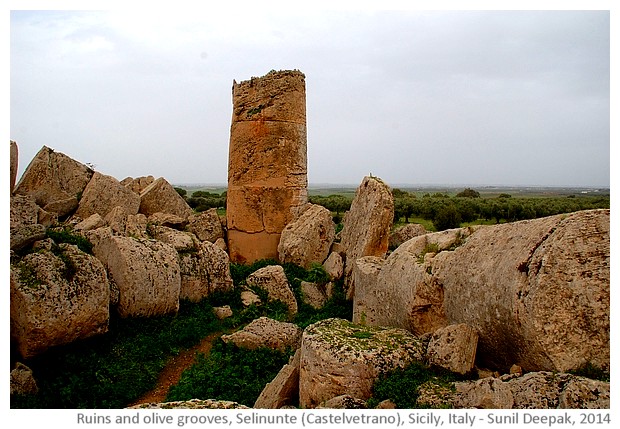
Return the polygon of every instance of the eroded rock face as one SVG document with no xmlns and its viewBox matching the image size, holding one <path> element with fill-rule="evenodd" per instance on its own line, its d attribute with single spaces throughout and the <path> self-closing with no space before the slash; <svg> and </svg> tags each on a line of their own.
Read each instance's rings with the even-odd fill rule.
<svg viewBox="0 0 620 429">
<path fill-rule="evenodd" d="M 487 366 L 506 368 L 513 364 L 521 366 L 525 371 L 548 370 L 563 372 L 579 368 L 588 363 L 609 370 L 610 294 L 610 210 L 591 210 L 514 223 L 481 228 L 469 237 L 464 245 L 451 252 L 437 254 L 433 270 L 439 282 L 443 285 L 445 312 L 450 323 L 467 323 L 480 333 L 479 350 Z"/>
<path fill-rule="evenodd" d="M 313 263 L 318 264 L 322 264 L 328 256 L 335 234 L 335 228 L 330 211 L 320 205 L 308 204 L 306 208 L 302 214 L 283 229 L 278 247 L 279 260 L 283 263 L 293 263 L 306 269 L 310 268 Z"/>
<path fill-rule="evenodd" d="M 410 239 L 418 236 L 427 234 L 428 232 L 423 225 L 417 224 L 407 224 L 397 228 L 390 234 L 389 241 L 389 248 L 395 249 L 402 244 Z"/>
<path fill-rule="evenodd" d="M 427 358 L 429 365 L 435 365 L 456 373 L 462 374 L 466 374 L 474 368 L 478 339 L 478 333 L 466 324 L 458 324 L 441 328 L 433 333 L 430 339 L 427 350 Z"/>
<path fill-rule="evenodd" d="M 143 190 L 153 183 L 155 179 L 152 175 L 144 176 L 136 178 L 128 177 L 124 179 L 120 182 L 123 186 L 139 195 L 141 194 Z"/>
<path fill-rule="evenodd" d="M 42 250 L 24 256 L 19 263 L 11 267 L 11 336 L 16 339 L 20 353 L 25 358 L 30 358 L 52 347 L 107 332 L 109 317 L 110 288 L 107 275 L 103 266 L 96 258 L 81 251 L 75 245 L 61 244 L 59 247 L 60 257 L 48 250 Z"/>
<path fill-rule="evenodd" d="M 19 227 L 34 224 L 38 222 L 38 212 L 39 208 L 32 197 L 24 195 L 15 195 L 10 197 L 10 229 L 12 230 Z"/>
<path fill-rule="evenodd" d="M 127 214 L 136 215 L 140 206 L 140 196 L 124 186 L 114 177 L 95 172 L 84 190 L 77 209 L 76 215 L 84 219 L 96 213 L 104 217 L 115 207 L 120 206 L 124 209 Z"/>
<path fill-rule="evenodd" d="M 435 407 L 501 409 L 604 409 L 610 407 L 610 383 L 565 373 L 555 373 L 542 371 L 528 373 L 522 376 L 505 375 L 499 378 L 486 378 L 475 381 L 458 382 L 452 383 L 453 388 L 448 388 L 435 385 L 424 386 L 420 391 L 418 403 L 431 405 Z"/>
<path fill-rule="evenodd" d="M 346 258 L 344 271 L 347 289 L 350 290 L 354 287 L 352 273 L 355 261 L 359 258 L 367 256 L 385 257 L 388 247 L 389 237 L 394 215 L 394 203 L 392 194 L 389 187 L 379 179 L 374 177 L 365 177 L 357 190 L 349 211 L 345 215 L 343 223 L 344 227 L 340 234 L 341 242 L 346 254 Z M 347 293 L 352 296 L 352 291 Z"/>
<path fill-rule="evenodd" d="M 253 408 L 262 409 L 279 409 L 285 406 L 297 406 L 299 399 L 299 377 L 300 355 L 299 348 L 294 355 L 290 358 L 288 363 L 282 368 L 274 379 L 269 383 L 265 387 L 257 399 Z"/>
<path fill-rule="evenodd" d="M 43 146 L 27 167 L 19 182 L 16 186 L 14 192 L 21 195 L 30 195 L 34 198 L 36 203 L 46 211 L 53 211 L 59 216 L 64 216 L 70 214 L 66 207 L 76 209 L 79 197 L 82 193 L 93 175 L 93 170 L 63 154 Z M 65 210 L 51 210 L 55 205 Z M 63 204 L 57 204 L 63 200 Z"/>
<path fill-rule="evenodd" d="M 279 265 L 271 265 L 260 269 L 249 275 L 246 279 L 247 285 L 251 287 L 257 287 L 267 292 L 270 300 L 278 300 L 284 303 L 288 308 L 288 312 L 289 318 L 294 317 L 298 310 L 297 302 L 292 289 L 287 280 L 283 267 Z"/>
<path fill-rule="evenodd" d="M 303 333 L 301 350 L 299 395 L 301 408 L 314 408 L 323 402 L 338 396 L 346 394 L 365 400 L 370 398 L 373 383 L 381 373 L 406 365 L 416 360 L 423 361 L 426 344 L 405 330 L 394 328 L 365 327 L 340 319 L 327 319 L 309 326 Z"/>
<path fill-rule="evenodd" d="M 38 387 L 35 379 L 34 378 L 32 370 L 21 362 L 17 362 L 15 367 L 10 374 L 10 395 L 15 395 L 38 394 Z"/>
<path fill-rule="evenodd" d="M 186 219 L 192 214 L 192 210 L 183 198 L 179 195 L 171 184 L 167 182 L 164 178 L 160 177 L 154 181 L 144 189 L 140 195 L 140 201 L 139 212 L 148 217 L 158 212 L 176 215 L 182 218 Z"/>
<path fill-rule="evenodd" d="M 181 283 L 180 298 L 189 300 L 193 302 L 197 302 L 217 291 L 224 292 L 230 291 L 233 287 L 233 281 L 231 276 L 229 258 L 226 252 L 210 242 L 203 242 L 198 247 L 197 251 L 179 253 L 179 257 L 181 273 Z"/>
<path fill-rule="evenodd" d="M 570 214 L 499 225 L 457 229 L 416 237 L 404 243 L 387 258 L 378 276 L 375 288 L 367 288 L 365 295 L 366 304 L 376 317 L 373 323 L 406 328 L 417 334 L 434 331 L 443 325 L 465 323 L 479 333 L 478 358 L 483 366 L 507 371 L 513 363 L 528 371 L 547 370 L 560 372 L 577 369 L 588 363 L 604 369 L 609 369 L 609 315 L 610 265 L 609 210 L 590 210 Z"/>
<path fill-rule="evenodd" d="M 359 324 L 373 326 L 379 326 L 376 318 L 374 314 L 375 305 L 367 305 L 366 300 L 367 290 L 370 294 L 375 290 L 377 283 L 377 278 L 385 259 L 373 256 L 367 256 L 356 260 L 353 271 L 353 278 L 356 286 L 353 298 L 353 313 L 352 322 Z M 369 299 L 376 299 L 376 296 L 373 296 Z"/>
<path fill-rule="evenodd" d="M 265 347 L 285 352 L 289 348 L 296 349 L 300 346 L 302 331 L 298 326 L 292 323 L 282 322 L 265 317 L 260 317 L 249 324 L 241 330 L 229 335 L 222 335 L 222 340 L 227 343 L 231 342 L 240 347 L 253 350 L 261 347 Z"/>
<path fill-rule="evenodd" d="M 228 239 L 231 261 L 239 263 L 251 263 L 259 259 L 277 259 L 281 231 L 300 213 L 307 200 L 307 163 L 305 77 L 300 71 L 273 71 L 265 76 L 238 83 L 233 82 L 233 112 L 230 139 L 227 202 L 227 217 Z"/>
<path fill-rule="evenodd" d="M 95 255 L 105 266 L 119 293 L 117 311 L 121 317 L 140 316 L 147 317 L 178 312 L 181 281 L 181 276 L 177 253 L 173 247 L 159 241 L 117 236 L 104 236 L 94 246 L 93 251 Z"/>
<path fill-rule="evenodd" d="M 224 233 L 217 210 L 213 208 L 197 214 L 190 215 L 188 222 L 187 229 L 196 235 L 200 241 L 207 241 L 214 243 L 219 239 L 224 238 Z"/>
</svg>

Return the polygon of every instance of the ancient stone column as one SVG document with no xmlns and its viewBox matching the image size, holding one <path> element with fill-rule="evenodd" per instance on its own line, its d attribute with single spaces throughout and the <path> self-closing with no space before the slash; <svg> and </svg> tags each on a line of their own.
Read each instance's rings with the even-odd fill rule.
<svg viewBox="0 0 620 429">
<path fill-rule="evenodd" d="M 264 258 L 278 259 L 277 249 L 281 232 L 288 223 L 293 220 L 307 202 L 307 152 L 305 78 L 304 73 L 296 71 L 271 71 L 265 76 L 238 83 L 233 81 L 233 108 L 229 152 L 227 208 L 228 243 L 231 262 L 250 263 Z"/>
</svg>

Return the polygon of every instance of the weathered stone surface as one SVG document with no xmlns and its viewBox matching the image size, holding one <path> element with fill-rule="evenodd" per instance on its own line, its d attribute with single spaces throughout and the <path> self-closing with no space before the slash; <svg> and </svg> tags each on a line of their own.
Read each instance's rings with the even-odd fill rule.
<svg viewBox="0 0 620 429">
<path fill-rule="evenodd" d="M 160 177 L 144 189 L 140 195 L 140 201 L 139 212 L 148 217 L 158 212 L 176 215 L 182 218 L 186 219 L 193 213 L 185 200 L 177 193 L 173 186 L 164 179 Z"/>
<path fill-rule="evenodd" d="M 497 378 L 487 378 L 475 381 L 456 382 L 452 384 L 452 388 L 434 385 L 421 387 L 418 403 L 438 407 L 500 409 L 604 409 L 610 407 L 610 383 L 564 373 L 540 372 L 533 372 L 520 376 L 512 376 Z"/>
<path fill-rule="evenodd" d="M 436 254 L 450 253 L 448 250 L 461 244 L 474 229 L 464 228 L 431 233 L 416 237 L 404 243 L 388 256 L 380 270 L 375 284 L 366 283 L 363 292 L 366 313 L 373 316 L 369 324 L 379 326 L 393 326 L 407 329 L 418 335 L 433 332 L 440 328 L 448 325 L 443 308 L 443 289 L 433 275 L 433 262 Z"/>
<path fill-rule="evenodd" d="M 316 409 L 367 409 L 365 400 L 355 398 L 349 395 L 345 394 L 330 399 L 320 404 Z"/>
<path fill-rule="evenodd" d="M 292 289 L 289 284 L 282 266 L 278 265 L 271 265 L 260 269 L 251 274 L 246 278 L 246 282 L 249 287 L 257 287 L 267 292 L 270 300 L 278 300 L 284 303 L 288 308 L 288 312 L 289 318 L 294 317 L 298 310 L 297 302 Z"/>
<path fill-rule="evenodd" d="M 322 206 L 313 204 L 308 204 L 302 214 L 286 226 L 282 231 L 278 248 L 278 253 L 280 262 L 285 263 L 293 263 L 308 269 L 314 263 L 322 264 L 328 256 L 335 234 L 335 226 L 331 216 L 331 212 Z"/>
<path fill-rule="evenodd" d="M 328 274 L 332 280 L 337 280 L 341 278 L 344 272 L 344 262 L 341 255 L 333 250 L 323 264 L 323 267 Z"/>
<path fill-rule="evenodd" d="M 57 216 L 62 217 L 70 214 L 75 212 L 79 208 L 79 203 L 78 199 L 73 197 L 68 198 L 55 200 L 50 202 L 41 208 L 45 211 L 51 213 L 55 213 Z"/>
<path fill-rule="evenodd" d="M 297 325 L 292 323 L 282 322 L 265 317 L 260 317 L 249 324 L 241 330 L 235 332 L 229 335 L 222 335 L 221 339 L 227 343 L 231 342 L 239 347 L 250 349 L 256 349 L 261 347 L 265 347 L 277 350 L 284 351 L 288 349 L 298 349 L 301 341 L 302 331 Z"/>
<path fill-rule="evenodd" d="M 258 295 L 251 290 L 247 289 L 241 291 L 241 300 L 244 307 L 248 307 L 252 305 L 257 305 L 261 303 L 261 301 Z"/>
<path fill-rule="evenodd" d="M 83 232 L 88 231 L 99 228 L 105 226 L 105 221 L 99 213 L 94 213 L 87 218 L 77 223 L 73 229 L 77 232 Z"/>
<path fill-rule="evenodd" d="M 128 214 L 123 207 L 117 206 L 110 211 L 106 216 L 104 220 L 111 229 L 114 235 L 118 235 L 139 238 L 149 238 L 147 227 L 148 222 L 146 216 L 140 213 L 133 215 Z"/>
<path fill-rule="evenodd" d="M 301 408 L 313 408 L 325 401 L 340 395 L 347 394 L 366 401 L 371 395 L 372 385 L 381 373 L 400 367 L 403 367 L 415 360 L 423 360 L 425 348 L 424 343 L 405 330 L 394 328 L 364 327 L 341 319 L 327 319 L 308 326 L 302 336 L 299 395 Z"/>
<path fill-rule="evenodd" d="M 279 409 L 285 406 L 297 405 L 299 400 L 299 377 L 300 355 L 300 349 L 297 350 L 294 355 L 290 358 L 288 363 L 284 365 L 275 378 L 269 383 L 265 387 L 257 399 L 253 408 L 260 409 Z"/>
<path fill-rule="evenodd" d="M 103 238 L 94 244 L 93 251 L 96 257 L 103 262 L 111 279 L 119 290 L 119 297 L 117 311 L 121 317 L 138 316 L 144 317 L 174 313 L 178 312 L 181 278 L 177 252 L 169 245 L 158 241 L 116 236 L 109 236 Z"/>
<path fill-rule="evenodd" d="M 228 401 L 208 399 L 204 400 L 198 399 L 194 399 L 187 401 L 176 401 L 160 403 L 153 403 L 141 404 L 127 408 L 129 409 L 250 409 L 246 406 L 232 401 Z"/>
<path fill-rule="evenodd" d="M 14 191 L 16 194 L 33 196 L 37 204 L 42 207 L 54 202 L 71 199 L 77 203 L 78 199 L 93 175 L 93 170 L 63 154 L 43 146 L 27 167 Z M 67 212 L 57 212 L 58 217 L 70 214 Z"/>
<path fill-rule="evenodd" d="M 139 195 L 141 194 L 143 190 L 153 183 L 155 179 L 152 175 L 144 176 L 136 178 L 128 177 L 124 179 L 120 182 L 123 186 Z"/>
<path fill-rule="evenodd" d="M 34 394 L 38 393 L 38 387 L 35 379 L 34 378 L 32 370 L 21 362 L 17 362 L 15 367 L 10 374 L 10 395 L 21 395 Z"/>
<path fill-rule="evenodd" d="M 169 213 L 160 212 L 156 212 L 148 216 L 149 223 L 160 226 L 164 226 L 176 229 L 183 230 L 187 226 L 188 222 L 188 218 L 173 214 Z"/>
<path fill-rule="evenodd" d="M 233 315 L 233 311 L 229 305 L 219 307 L 215 307 L 214 306 L 213 311 L 216 317 L 221 320 L 231 317 Z"/>
<path fill-rule="evenodd" d="M 376 288 L 366 294 L 366 305 L 374 309 L 377 324 L 403 327 L 417 334 L 433 331 L 449 324 L 466 323 L 479 333 L 478 359 L 483 366 L 504 371 L 515 363 L 527 371 L 541 370 L 564 371 L 580 368 L 588 362 L 604 369 L 609 369 L 609 311 L 610 265 L 609 210 L 590 210 L 570 214 L 499 225 L 457 229 L 416 237 L 404 243 L 387 258 L 377 278 Z"/>
<path fill-rule="evenodd" d="M 18 165 L 18 144 L 14 141 L 10 140 L 10 193 L 12 194 L 14 189 L 17 177 Z"/>
<path fill-rule="evenodd" d="M 546 370 L 562 372 L 579 368 L 588 363 L 609 370 L 610 293 L 610 210 L 591 210 L 526 221 L 481 228 L 469 237 L 464 245 L 451 252 L 437 254 L 432 271 L 443 287 L 445 312 L 450 323 L 466 323 L 476 329 L 480 335 L 478 352 L 484 365 L 505 370 L 513 364 L 521 366 L 525 371 Z"/>
<path fill-rule="evenodd" d="M 214 243 L 219 239 L 224 237 L 224 233 L 219 216 L 214 208 L 197 214 L 193 214 L 189 216 L 187 228 L 188 230 L 196 235 L 200 241 L 208 241 Z"/>
<path fill-rule="evenodd" d="M 189 232 L 181 231 L 164 226 L 152 225 L 147 228 L 147 230 L 152 238 L 170 245 L 179 252 L 189 252 L 195 250 L 199 242 L 195 235 Z"/>
<path fill-rule="evenodd" d="M 478 340 L 478 335 L 476 331 L 465 324 L 457 324 L 438 329 L 431 337 L 427 350 L 427 357 L 429 365 L 435 365 L 456 373 L 465 374 L 474 368 L 476 352 Z"/>
<path fill-rule="evenodd" d="M 367 256 L 357 259 L 354 266 L 352 275 L 355 283 L 355 292 L 353 296 L 353 313 L 352 322 L 359 324 L 373 326 L 378 326 L 375 315 L 375 307 L 366 304 L 367 295 L 369 295 L 375 290 L 377 283 L 377 278 L 385 259 L 374 256 Z M 370 299 L 379 299 L 375 295 Z"/>
<path fill-rule="evenodd" d="M 419 224 L 407 224 L 401 226 L 397 228 L 390 234 L 389 239 L 389 248 L 395 249 L 403 243 L 413 238 L 418 236 L 427 234 L 428 232 L 423 225 Z"/>
<path fill-rule="evenodd" d="M 17 251 L 23 249 L 31 245 L 36 241 L 45 238 L 46 234 L 46 228 L 40 224 L 31 224 L 16 228 L 10 230 L 10 250 Z"/>
<path fill-rule="evenodd" d="M 111 176 L 95 172 L 84 190 L 77 209 L 76 215 L 84 219 L 96 213 L 104 217 L 115 207 L 120 206 L 129 214 L 137 214 L 140 207 L 140 196 L 122 185 L 118 180 Z"/>
<path fill-rule="evenodd" d="M 198 245 L 196 252 L 181 252 L 179 255 L 179 261 L 181 272 L 181 281 L 180 298 L 189 300 L 193 302 L 197 302 L 217 291 L 223 292 L 230 291 L 233 287 L 233 282 L 230 271 L 230 264 L 228 254 L 210 242 L 206 241 Z"/>
<path fill-rule="evenodd" d="M 258 259 L 277 258 L 281 231 L 300 213 L 300 209 L 307 203 L 307 165 L 305 103 L 305 76 L 299 71 L 273 71 L 263 77 L 233 84 L 233 113 L 230 138 L 227 203 L 228 243 L 232 262 L 251 263 Z"/>
<path fill-rule="evenodd" d="M 345 271 L 346 286 L 348 295 L 352 295 L 352 291 L 354 287 L 352 273 L 355 261 L 359 258 L 367 256 L 385 257 L 388 247 L 389 236 L 393 221 L 394 213 L 394 202 L 390 188 L 379 179 L 371 176 L 363 179 L 357 190 L 350 209 L 345 215 L 343 222 L 343 228 L 340 241 L 346 252 Z"/>
<path fill-rule="evenodd" d="M 10 197 L 10 230 L 24 226 L 35 224 L 38 222 L 38 212 L 39 208 L 32 197 L 24 195 L 14 195 Z"/>
<path fill-rule="evenodd" d="M 325 286 L 315 283 L 305 281 L 301 281 L 301 288 L 304 302 L 314 308 L 319 309 L 323 307 L 328 299 L 326 293 Z"/>
<path fill-rule="evenodd" d="M 11 267 L 11 336 L 16 339 L 22 357 L 29 358 L 52 347 L 106 332 L 108 328 L 109 314 L 109 287 L 107 275 L 103 266 L 96 258 L 81 251 L 75 245 L 59 244 L 62 258 L 46 250 L 28 254 L 18 263 Z"/>
</svg>

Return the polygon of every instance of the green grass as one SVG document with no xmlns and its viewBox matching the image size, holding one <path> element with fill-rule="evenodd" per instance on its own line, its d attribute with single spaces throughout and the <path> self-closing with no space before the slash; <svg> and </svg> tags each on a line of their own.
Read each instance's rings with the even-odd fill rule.
<svg viewBox="0 0 620 429">
<path fill-rule="evenodd" d="M 390 400 L 396 404 L 397 408 L 404 409 L 427 408 L 426 404 L 422 404 L 418 403 L 419 393 L 419 388 L 425 383 L 431 381 L 442 386 L 447 387 L 453 382 L 468 378 L 445 370 L 435 369 L 419 362 L 414 362 L 403 368 L 397 368 L 380 376 L 373 386 L 372 396 L 368 402 L 368 407 L 373 407 L 383 400 Z"/>
<path fill-rule="evenodd" d="M 266 384 L 271 381 L 288 361 L 291 352 L 286 353 L 266 348 L 261 348 L 254 350 L 243 349 L 231 344 L 227 344 L 217 339 L 208 357 L 200 353 L 196 364 L 183 372 L 180 382 L 171 388 L 165 401 L 183 401 L 196 398 L 203 399 L 213 399 L 233 401 L 247 406 L 252 407 Z"/>
</svg>

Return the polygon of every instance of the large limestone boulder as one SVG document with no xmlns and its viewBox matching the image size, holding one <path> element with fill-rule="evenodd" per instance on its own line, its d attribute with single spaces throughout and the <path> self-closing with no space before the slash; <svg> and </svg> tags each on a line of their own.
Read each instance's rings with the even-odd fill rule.
<svg viewBox="0 0 620 429">
<path fill-rule="evenodd" d="M 304 212 L 297 218 L 286 226 L 282 231 L 278 248 L 278 253 L 280 262 L 285 263 L 292 263 L 309 269 L 313 263 L 321 264 L 325 261 L 329 254 L 330 249 L 335 236 L 335 226 L 332 219 L 331 212 L 322 206 L 313 204 L 308 204 Z"/>
<path fill-rule="evenodd" d="M 11 336 L 16 339 L 20 353 L 25 358 L 29 358 L 52 347 L 106 332 L 108 328 L 109 314 L 110 288 L 106 272 L 102 264 L 96 258 L 81 251 L 75 245 L 61 244 L 58 248 L 59 256 L 45 249 L 24 256 L 18 264 L 11 266 Z"/>
<path fill-rule="evenodd" d="M 105 222 L 111 229 L 114 235 L 118 235 L 139 238 L 149 238 L 149 234 L 147 230 L 148 222 L 146 216 L 140 213 L 136 214 L 128 214 L 124 207 L 118 206 L 112 209 L 105 217 Z"/>
<path fill-rule="evenodd" d="M 195 234 L 200 241 L 207 241 L 214 243 L 219 239 L 224 237 L 224 233 L 217 209 L 213 208 L 196 214 L 189 215 L 187 230 Z"/>
<path fill-rule="evenodd" d="M 298 405 L 299 399 L 299 379 L 300 353 L 300 348 L 294 354 L 278 373 L 276 377 L 269 383 L 265 387 L 257 399 L 253 407 L 256 409 L 279 409 L 285 406 L 294 406 Z"/>
<path fill-rule="evenodd" d="M 588 363 L 604 369 L 609 369 L 609 331 L 610 261 L 609 210 L 591 210 L 514 223 L 452 230 L 416 237 L 404 243 L 385 260 L 374 288 L 366 288 L 365 299 L 368 313 L 375 314 L 375 324 L 402 327 L 418 334 L 433 332 L 444 325 L 466 323 L 479 333 L 478 360 L 483 366 L 505 371 L 515 363 L 527 371 L 549 370 L 562 372 L 579 368 Z"/>
<path fill-rule="evenodd" d="M 303 334 L 301 348 L 299 398 L 301 408 L 315 408 L 323 402 L 346 393 L 358 399 L 370 399 L 373 384 L 380 374 L 398 367 L 403 367 L 414 361 L 422 361 L 424 357 L 425 345 L 422 341 L 403 329 L 391 328 L 368 327 L 357 325 L 342 319 L 327 319 L 308 326 Z"/>
<path fill-rule="evenodd" d="M 36 203 L 46 211 L 53 211 L 60 217 L 70 214 L 70 210 L 76 208 L 81 195 L 93 175 L 93 170 L 63 154 L 44 146 L 35 156 L 27 167 L 19 182 L 16 186 L 14 192 L 21 195 L 30 195 L 34 197 Z"/>
<path fill-rule="evenodd" d="M 10 193 L 12 194 L 14 189 L 17 177 L 18 165 L 18 147 L 16 142 L 10 140 Z"/>
<path fill-rule="evenodd" d="M 144 189 L 140 195 L 140 201 L 139 212 L 147 216 L 147 217 L 158 212 L 173 214 L 186 219 L 192 214 L 192 210 L 187 203 L 176 191 L 173 186 L 164 179 L 160 177 Z"/>
<path fill-rule="evenodd" d="M 266 291 L 270 300 L 278 300 L 284 303 L 288 308 L 288 314 L 291 319 L 297 314 L 298 308 L 297 302 L 295 298 L 294 293 L 286 277 L 283 267 L 279 265 L 270 265 L 262 268 L 249 275 L 246 279 L 246 283 L 250 288 L 255 287 Z"/>
<path fill-rule="evenodd" d="M 147 317 L 178 312 L 181 278 L 177 251 L 171 246 L 160 241 L 118 236 L 104 236 L 94 245 L 93 250 L 96 257 L 102 261 L 118 291 L 118 300 L 117 311 L 121 317 Z"/>
<path fill-rule="evenodd" d="M 115 207 L 120 206 L 129 214 L 137 214 L 140 207 L 140 196 L 122 185 L 118 180 L 111 176 L 95 172 L 84 190 L 77 209 L 76 215 L 84 219 L 96 213 L 104 217 Z"/>
<path fill-rule="evenodd" d="M 543 372 L 530 372 L 522 376 L 506 375 L 499 378 L 486 378 L 474 381 L 454 382 L 449 387 L 441 386 L 431 383 L 422 387 L 419 392 L 418 403 L 430 405 L 434 407 L 498 409 L 605 409 L 610 407 L 610 383 L 565 373 Z"/>
<path fill-rule="evenodd" d="M 451 252 L 439 253 L 433 266 L 433 272 L 444 291 L 444 306 L 447 319 L 452 323 L 466 323 L 479 332 L 479 352 L 486 367 L 507 368 L 516 363 L 526 371 L 545 370 L 564 372 L 590 364 L 608 370 L 610 363 L 610 210 L 593 210 L 478 229 L 463 245 Z"/>
<path fill-rule="evenodd" d="M 392 194 L 388 185 L 376 177 L 366 176 L 357 189 L 350 209 L 345 215 L 343 222 L 343 229 L 340 234 L 340 241 L 346 253 L 345 270 L 346 286 L 350 291 L 354 285 L 352 275 L 354 264 L 357 259 L 366 256 L 385 257 L 388 247 L 389 237 L 394 215 L 394 203 Z M 353 294 L 348 291 L 349 296 Z"/>
<path fill-rule="evenodd" d="M 295 349 L 299 348 L 302 334 L 302 329 L 293 323 L 283 322 L 265 317 L 261 317 L 256 319 L 242 329 L 229 335 L 224 335 L 220 338 L 227 343 L 232 343 L 240 347 L 253 350 L 262 347 L 266 347 L 284 352 L 288 349 Z"/>
<path fill-rule="evenodd" d="M 367 314 L 367 323 L 374 326 L 391 326 L 404 328 L 418 335 L 431 333 L 448 324 L 443 308 L 443 290 L 433 275 L 432 261 L 437 252 L 445 253 L 462 243 L 472 230 L 465 228 L 438 232 L 416 237 L 402 244 L 383 262 L 377 274 L 376 269 L 372 271 L 373 276 L 362 282 L 362 289 L 355 291 L 354 303 L 357 314 Z M 360 269 L 359 274 L 365 274 Z"/>
<path fill-rule="evenodd" d="M 193 302 L 197 302 L 215 292 L 225 292 L 230 291 L 233 287 L 233 282 L 230 271 L 230 262 L 227 253 L 215 245 L 207 241 L 200 244 L 196 251 L 186 252 L 179 252 L 179 261 L 181 273 L 181 281 L 180 298 L 189 300 Z"/>
<path fill-rule="evenodd" d="M 374 314 L 375 306 L 367 305 L 366 300 L 367 291 L 372 294 L 377 284 L 377 278 L 384 263 L 384 259 L 376 256 L 367 256 L 356 259 L 353 271 L 353 278 L 356 286 L 353 298 L 353 311 L 352 322 L 359 324 L 373 326 L 379 326 Z M 375 295 L 369 299 L 378 299 Z"/>
</svg>

